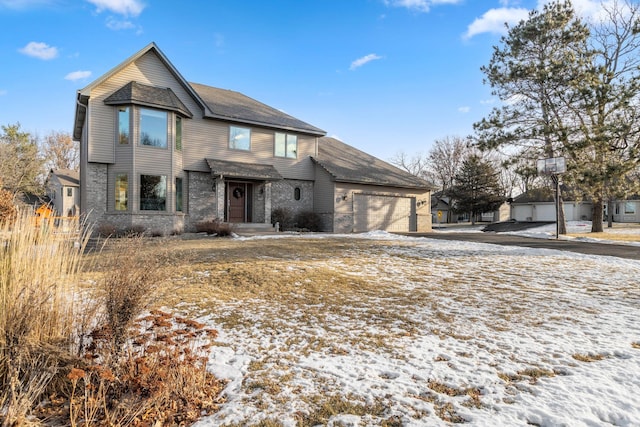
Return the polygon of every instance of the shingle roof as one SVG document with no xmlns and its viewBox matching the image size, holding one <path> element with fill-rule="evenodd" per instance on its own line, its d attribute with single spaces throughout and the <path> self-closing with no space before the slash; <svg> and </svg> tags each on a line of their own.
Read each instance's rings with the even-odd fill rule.
<svg viewBox="0 0 640 427">
<path fill-rule="evenodd" d="M 211 169 L 213 175 L 218 176 L 222 175 L 227 178 L 237 178 L 263 180 L 279 180 L 283 178 L 272 165 L 247 163 L 230 161 L 226 161 L 215 159 L 205 159 Z"/>
<path fill-rule="evenodd" d="M 550 187 L 541 187 L 543 188 L 532 189 L 525 193 L 520 194 L 513 199 L 512 204 L 540 203 L 545 202 L 555 202 L 555 191 Z M 576 191 L 563 184 L 561 186 L 561 194 L 564 202 L 580 200 L 589 201 L 589 198 L 585 196 L 577 197 Z"/>
<path fill-rule="evenodd" d="M 134 104 L 152 107 L 157 107 L 168 110 L 178 112 L 187 117 L 193 117 L 193 115 L 189 110 L 175 94 L 170 88 L 163 88 L 151 86 L 132 81 L 116 91 L 105 99 L 104 103 L 108 105 Z"/>
<path fill-rule="evenodd" d="M 192 87 L 213 113 L 210 117 L 256 125 L 301 132 L 319 136 L 325 135 L 325 131 L 287 114 L 235 91 L 217 88 L 195 83 L 189 83 Z"/>
<path fill-rule="evenodd" d="M 80 183 L 79 176 L 79 172 L 77 171 L 66 169 L 59 169 L 55 170 L 51 170 L 51 173 L 57 176 L 60 182 L 64 186 L 79 187 Z"/>
<path fill-rule="evenodd" d="M 318 147 L 318 156 L 312 159 L 328 172 L 335 181 L 364 184 L 430 190 L 430 184 L 426 181 L 346 144 L 336 139 L 328 137 L 319 138 Z"/>
</svg>

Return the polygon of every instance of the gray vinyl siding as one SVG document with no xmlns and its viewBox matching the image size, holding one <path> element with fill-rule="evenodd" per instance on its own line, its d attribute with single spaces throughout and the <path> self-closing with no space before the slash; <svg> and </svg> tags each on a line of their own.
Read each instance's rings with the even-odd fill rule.
<svg viewBox="0 0 640 427">
<path fill-rule="evenodd" d="M 104 99 L 129 82 L 134 81 L 160 87 L 169 87 L 180 99 L 194 115 L 192 119 L 183 119 L 182 147 L 181 156 L 171 159 L 174 169 L 206 172 L 210 171 L 205 159 L 211 158 L 252 163 L 272 164 L 285 179 L 313 180 L 314 171 L 313 165 L 309 157 L 316 154 L 316 137 L 298 133 L 298 159 L 278 158 L 273 155 L 274 129 L 252 127 L 251 151 L 232 150 L 228 149 L 229 123 L 211 119 L 203 119 L 201 107 L 196 103 L 153 52 L 149 52 L 124 68 L 91 91 L 87 120 L 89 127 L 88 162 L 118 164 L 122 161 L 137 167 L 141 155 L 135 147 L 135 159 L 126 158 L 127 151 L 116 148 L 117 118 L 114 106 L 104 105 Z M 131 141 L 129 145 L 135 144 L 137 133 L 137 108 L 133 108 Z M 174 120 L 173 115 L 169 113 L 169 139 L 173 151 Z"/>
<path fill-rule="evenodd" d="M 168 87 L 173 91 L 194 115 L 193 119 L 183 119 L 183 150 L 188 141 L 187 137 L 195 135 L 184 128 L 190 129 L 189 123 L 193 121 L 201 121 L 202 111 L 199 106 L 153 52 L 148 52 L 140 58 L 127 66 L 93 89 L 90 94 L 88 117 L 90 141 L 88 141 L 88 162 L 111 163 L 115 162 L 114 148 L 117 136 L 115 107 L 104 104 L 104 99 L 123 86 L 131 81 L 135 81 L 145 84 L 161 87 Z M 206 135 L 201 135 L 197 138 L 204 139 Z"/>
<path fill-rule="evenodd" d="M 331 179 L 331 177 L 320 165 L 315 165 L 314 203 L 314 211 L 319 214 L 326 214 L 333 213 L 336 194 L 334 190 L 334 183 Z"/>
<path fill-rule="evenodd" d="M 187 170 L 206 172 L 211 170 L 204 159 L 211 158 L 249 163 L 268 164 L 273 165 L 285 179 L 314 180 L 314 169 L 310 156 L 315 155 L 316 137 L 293 133 L 298 136 L 297 159 L 274 157 L 274 130 L 238 124 L 236 126 L 251 128 L 251 150 L 229 149 L 229 127 L 235 124 L 214 120 L 198 120 L 194 119 L 183 124 L 183 167 Z M 188 137 L 184 136 L 188 131 Z"/>
</svg>

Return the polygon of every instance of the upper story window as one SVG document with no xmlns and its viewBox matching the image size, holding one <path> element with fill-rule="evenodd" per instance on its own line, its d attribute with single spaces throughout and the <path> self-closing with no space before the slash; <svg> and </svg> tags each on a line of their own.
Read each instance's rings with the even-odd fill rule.
<svg viewBox="0 0 640 427">
<path fill-rule="evenodd" d="M 249 151 L 251 147 L 251 130 L 248 128 L 239 127 L 235 126 L 230 126 L 229 141 L 229 149 L 245 150 Z"/>
<path fill-rule="evenodd" d="M 182 118 L 176 114 L 175 119 L 175 149 L 178 151 L 182 150 Z"/>
<path fill-rule="evenodd" d="M 297 158 L 297 136 L 295 135 L 280 133 L 275 133 L 274 150 L 274 154 L 276 157 Z"/>
<path fill-rule="evenodd" d="M 72 197 L 73 195 L 73 188 L 71 187 L 67 187 L 67 195 L 68 197 Z"/>
<path fill-rule="evenodd" d="M 129 144 L 130 126 L 130 108 L 127 106 L 119 106 L 118 109 L 118 126 L 119 140 L 119 144 Z"/>
<path fill-rule="evenodd" d="M 167 147 L 167 133 L 168 113 L 165 111 L 153 110 L 144 108 L 140 108 L 140 144 L 154 147 L 165 148 Z"/>
</svg>

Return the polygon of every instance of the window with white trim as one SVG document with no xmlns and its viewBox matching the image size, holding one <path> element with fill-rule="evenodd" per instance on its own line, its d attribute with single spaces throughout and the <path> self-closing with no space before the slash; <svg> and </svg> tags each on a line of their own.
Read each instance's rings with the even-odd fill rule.
<svg viewBox="0 0 640 427">
<path fill-rule="evenodd" d="M 297 158 L 297 135 L 288 134 L 282 133 L 275 133 L 274 140 L 274 154 L 276 157 Z"/>
</svg>

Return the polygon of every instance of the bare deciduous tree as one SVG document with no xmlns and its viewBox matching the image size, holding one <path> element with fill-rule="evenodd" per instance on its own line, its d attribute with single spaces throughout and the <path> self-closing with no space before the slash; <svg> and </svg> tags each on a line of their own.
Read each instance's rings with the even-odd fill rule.
<svg viewBox="0 0 640 427">
<path fill-rule="evenodd" d="M 43 144 L 43 153 L 48 169 L 62 169 L 77 170 L 79 165 L 79 148 L 77 142 L 73 140 L 70 134 L 65 132 L 58 132 L 54 131 L 45 137 Z"/>
</svg>

